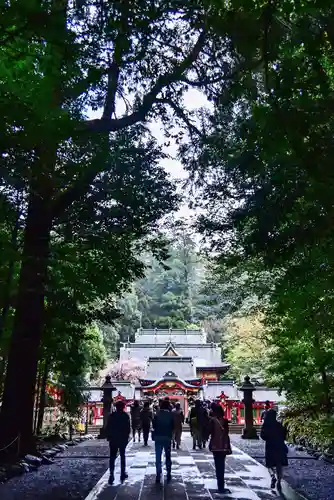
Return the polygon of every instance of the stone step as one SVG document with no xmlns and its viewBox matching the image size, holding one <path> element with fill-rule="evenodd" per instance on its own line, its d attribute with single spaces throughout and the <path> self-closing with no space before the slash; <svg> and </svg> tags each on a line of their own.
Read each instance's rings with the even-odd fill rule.
<svg viewBox="0 0 334 500">
<path fill-rule="evenodd" d="M 100 433 L 100 429 L 102 428 L 102 425 L 90 425 L 92 424 L 88 425 L 88 434 L 97 435 Z"/>
<path fill-rule="evenodd" d="M 244 424 L 240 424 L 230 423 L 229 426 L 229 430 L 230 434 L 234 434 L 241 435 L 243 431 L 244 427 Z M 261 425 L 257 424 L 254 425 L 254 426 L 257 431 L 259 432 L 261 428 Z"/>
</svg>

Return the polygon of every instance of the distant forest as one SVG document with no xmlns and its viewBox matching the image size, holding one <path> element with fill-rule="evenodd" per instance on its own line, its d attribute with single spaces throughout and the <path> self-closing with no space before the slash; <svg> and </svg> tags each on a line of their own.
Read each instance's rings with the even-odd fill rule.
<svg viewBox="0 0 334 500">
<path fill-rule="evenodd" d="M 145 276 L 133 283 L 131 290 L 118 300 L 116 305 L 119 311 L 119 316 L 112 324 L 98 323 L 109 359 L 117 359 L 120 345 L 128 340 L 133 341 L 136 330 L 140 327 L 147 328 L 205 328 L 208 334 L 208 340 L 222 344 L 224 358 L 230 359 L 234 363 L 228 375 L 242 376 L 245 371 L 258 375 L 261 370 L 261 363 L 263 352 L 261 345 L 252 335 L 257 336 L 262 327 L 259 318 L 259 299 L 253 288 L 245 286 L 248 274 L 226 268 L 225 276 L 216 273 L 214 264 L 199 249 L 194 236 L 186 225 L 180 224 L 178 228 L 174 228 L 168 247 L 168 259 L 161 261 L 149 254 L 142 256 L 146 266 Z"/>
</svg>

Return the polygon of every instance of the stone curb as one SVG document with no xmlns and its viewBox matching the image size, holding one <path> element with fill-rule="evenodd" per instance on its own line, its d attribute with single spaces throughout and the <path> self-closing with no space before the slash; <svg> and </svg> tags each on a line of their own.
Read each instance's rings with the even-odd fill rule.
<svg viewBox="0 0 334 500">
<path fill-rule="evenodd" d="M 0 465 L 0 484 L 2 484 L 13 478 L 29 472 L 35 471 L 42 465 L 49 465 L 54 463 L 53 458 L 58 454 L 63 452 L 70 447 L 75 446 L 86 441 L 95 439 L 93 435 L 88 434 L 64 442 L 64 443 L 55 444 L 50 448 L 40 452 L 36 455 L 31 455 L 29 454 L 22 458 L 14 464 L 6 465 Z"/>
</svg>

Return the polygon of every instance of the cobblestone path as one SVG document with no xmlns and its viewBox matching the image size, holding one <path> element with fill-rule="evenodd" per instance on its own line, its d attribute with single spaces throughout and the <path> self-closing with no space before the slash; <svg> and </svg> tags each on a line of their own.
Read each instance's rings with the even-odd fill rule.
<svg viewBox="0 0 334 500">
<path fill-rule="evenodd" d="M 119 479 L 120 473 L 118 461 L 115 470 L 115 482 L 113 486 L 108 485 L 109 472 L 107 471 L 85 500 L 213 500 L 217 499 L 234 500 L 276 500 L 284 498 L 288 500 L 302 500 L 301 496 L 296 493 L 284 482 L 282 495 L 270 489 L 270 479 L 266 469 L 248 455 L 237 448 L 233 446 L 233 455 L 227 457 L 226 474 L 226 487 L 230 489 L 231 493 L 227 495 L 218 494 L 212 454 L 206 449 L 193 451 L 190 436 L 183 438 L 182 450 L 172 451 L 172 482 L 166 483 L 166 473 L 161 485 L 155 485 L 155 467 L 154 446 L 152 442 L 148 448 L 139 443 L 130 444 L 127 454 L 127 470 L 129 477 L 122 485 Z"/>
</svg>

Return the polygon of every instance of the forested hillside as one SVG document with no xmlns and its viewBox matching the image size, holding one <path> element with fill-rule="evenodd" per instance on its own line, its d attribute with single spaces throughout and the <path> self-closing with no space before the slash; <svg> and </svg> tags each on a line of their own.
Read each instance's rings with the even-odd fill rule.
<svg viewBox="0 0 334 500">
<path fill-rule="evenodd" d="M 198 327 L 206 317 L 209 308 L 206 303 L 208 298 L 205 294 L 204 285 L 207 274 L 207 261 L 196 246 L 195 239 L 185 224 L 181 224 L 168 235 L 169 241 L 166 248 L 166 259 L 161 260 L 149 253 L 142 255 L 141 259 L 145 266 L 145 273 L 143 277 L 133 282 L 130 291 L 115 302 L 119 312 L 119 316 L 111 327 L 100 322 L 99 326 L 103 334 L 110 355 L 116 356 L 119 343 L 134 339 L 135 332 L 139 327 L 148 328 L 175 328 Z"/>
<path fill-rule="evenodd" d="M 142 259 L 146 266 L 145 275 L 133 283 L 130 291 L 116 301 L 119 317 L 111 324 L 97 323 L 102 334 L 109 359 L 117 359 L 120 344 L 129 340 L 133 342 L 135 332 L 139 327 L 148 328 L 205 328 L 208 334 L 208 340 L 220 343 L 223 348 L 223 356 L 233 364 L 228 375 L 239 379 L 247 373 L 259 379 L 264 379 L 264 357 L 266 349 L 261 315 L 266 298 L 261 295 L 263 284 L 270 278 L 266 274 L 256 283 L 251 284 L 250 277 L 246 271 L 240 275 L 239 269 L 225 268 L 224 274 L 218 274 L 214 259 L 202 253 L 198 244 L 198 237 L 184 221 L 178 221 L 168 234 L 167 256 L 166 260 L 159 260 L 151 254 L 144 255 Z"/>
</svg>

